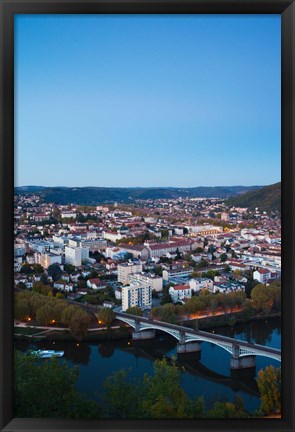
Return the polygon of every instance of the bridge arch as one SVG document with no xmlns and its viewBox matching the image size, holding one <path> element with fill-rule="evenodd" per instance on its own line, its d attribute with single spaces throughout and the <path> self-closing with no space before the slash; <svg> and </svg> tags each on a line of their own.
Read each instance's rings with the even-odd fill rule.
<svg viewBox="0 0 295 432">
<path fill-rule="evenodd" d="M 207 339 L 201 336 L 200 337 L 196 336 L 197 337 L 191 337 L 185 342 L 205 342 L 210 343 L 221 348 L 225 350 L 229 353 L 232 354 L 232 344 L 227 345 L 217 341 L 209 339 Z"/>
<path fill-rule="evenodd" d="M 137 330 L 139 331 L 150 330 L 159 330 L 169 334 L 173 337 L 177 339 L 179 342 L 179 331 L 177 330 L 172 330 L 168 328 L 163 328 L 162 326 L 152 325 L 147 325 L 143 323 L 141 323 L 141 327 Z M 126 323 L 131 326 L 135 331 L 136 327 L 136 322 L 137 321 L 126 318 L 120 316 L 115 318 Z"/>
<path fill-rule="evenodd" d="M 135 329 L 135 324 L 136 324 L 135 320 L 131 320 L 127 318 L 119 317 L 116 316 L 116 319 L 121 321 L 124 322 L 130 326 L 134 329 Z"/>
<path fill-rule="evenodd" d="M 158 330 L 162 331 L 166 333 L 167 333 L 179 341 L 180 340 L 179 331 L 175 330 L 174 331 L 168 328 L 167 329 L 160 326 L 154 325 L 148 325 L 150 326 L 142 327 L 139 331 L 149 330 L 147 329 Z"/>
<path fill-rule="evenodd" d="M 139 328 L 137 329 L 137 324 L 136 317 L 132 318 L 130 316 L 126 317 L 118 315 L 116 318 L 132 327 L 135 331 L 141 332 L 147 330 L 159 330 L 164 332 L 170 335 L 175 338 L 179 342 L 183 343 L 198 342 L 207 342 L 217 346 L 223 349 L 233 356 L 233 346 L 235 343 L 238 344 L 240 348 L 238 357 L 240 358 L 250 356 L 261 356 L 273 359 L 280 362 L 281 358 L 280 352 L 276 353 L 268 352 L 264 352 L 262 347 L 257 346 L 253 346 L 253 348 L 249 346 L 245 350 L 243 346 L 239 345 L 239 340 L 225 341 L 227 340 L 218 340 L 207 337 L 203 333 L 199 334 L 186 333 L 183 339 L 183 331 L 185 334 L 185 328 L 174 329 L 170 327 L 166 327 L 163 325 L 157 325 L 157 322 L 151 322 L 139 321 Z"/>
<path fill-rule="evenodd" d="M 282 360 L 275 355 L 270 354 L 272 353 L 255 352 L 252 353 L 254 354 L 244 353 L 240 354 L 239 357 L 245 357 L 251 355 L 260 356 L 270 358 L 279 362 Z"/>
</svg>

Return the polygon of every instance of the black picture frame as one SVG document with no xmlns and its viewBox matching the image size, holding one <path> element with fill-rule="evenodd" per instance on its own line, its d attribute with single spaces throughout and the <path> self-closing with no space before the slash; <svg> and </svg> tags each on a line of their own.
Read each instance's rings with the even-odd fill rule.
<svg viewBox="0 0 295 432">
<path fill-rule="evenodd" d="M 2 431 L 85 431 L 96 430 L 121 431 L 125 430 L 156 431 L 168 430 L 172 432 L 187 429 L 205 431 L 228 431 L 249 430 L 253 432 L 264 431 L 294 431 L 294 346 L 294 275 L 294 206 L 295 180 L 294 176 L 295 112 L 295 7 L 294 0 L 130 0 L 2 0 L 0 4 L 1 22 L 1 132 L 0 155 L 1 166 L 0 185 L 0 237 L 1 241 L 0 260 L 0 315 L 1 323 L 0 358 L 1 370 L 0 382 L 1 392 L 0 425 Z M 282 419 L 249 419 L 149 420 L 86 420 L 13 418 L 13 219 L 14 173 L 14 14 L 38 14 L 92 14 L 96 13 L 153 14 L 213 13 L 224 14 L 281 14 L 282 26 L 282 217 L 282 301 L 283 308 L 282 321 L 283 326 L 282 351 Z"/>
</svg>

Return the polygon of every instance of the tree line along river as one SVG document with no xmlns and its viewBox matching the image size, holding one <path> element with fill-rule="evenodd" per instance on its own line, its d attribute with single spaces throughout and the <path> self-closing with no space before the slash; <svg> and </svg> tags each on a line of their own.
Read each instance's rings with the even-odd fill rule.
<svg viewBox="0 0 295 432">
<path fill-rule="evenodd" d="M 269 365 L 280 367 L 280 362 L 269 358 L 260 356 L 256 356 L 256 369 L 239 371 L 237 375 L 231 375 L 230 366 L 230 354 L 223 349 L 209 343 L 201 342 L 201 353 L 177 355 L 176 351 L 177 341 L 171 335 L 158 331 L 154 340 L 136 341 L 129 339 L 99 342 L 87 342 L 45 341 L 34 343 L 35 348 L 63 350 L 65 354 L 61 361 L 67 361 L 70 366 L 78 366 L 80 374 L 77 383 L 78 390 L 91 398 L 98 400 L 101 393 L 104 380 L 114 372 L 126 368 L 131 378 L 142 378 L 145 373 L 153 375 L 153 363 L 155 359 L 167 358 L 168 360 L 177 357 L 177 364 L 181 371 L 181 384 L 186 393 L 192 398 L 203 396 L 209 408 L 215 400 L 226 401 L 234 401 L 235 396 L 242 398 L 246 410 L 254 411 L 260 406 L 260 399 L 256 381 L 258 371 Z M 229 327 L 223 327 L 209 330 L 223 335 L 279 349 L 281 348 L 281 323 L 279 317 L 237 325 L 233 328 Z M 33 348 L 29 341 L 15 341 L 15 347 L 23 351 Z"/>
</svg>

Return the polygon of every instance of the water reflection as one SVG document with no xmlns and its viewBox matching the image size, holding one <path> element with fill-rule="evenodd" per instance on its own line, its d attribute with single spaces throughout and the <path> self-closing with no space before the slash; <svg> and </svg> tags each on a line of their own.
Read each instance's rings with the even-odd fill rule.
<svg viewBox="0 0 295 432">
<path fill-rule="evenodd" d="M 111 343 L 103 343 L 98 345 L 98 351 L 101 356 L 107 358 L 112 357 L 112 356 L 114 353 L 115 348 L 114 344 L 110 342 Z"/>
<path fill-rule="evenodd" d="M 210 404 L 210 400 L 225 399 L 232 401 L 236 395 L 241 396 L 247 409 L 254 410 L 259 406 L 259 396 L 255 376 L 258 370 L 269 364 L 273 364 L 277 367 L 279 363 L 263 357 L 256 357 L 257 367 L 247 370 L 230 372 L 230 353 L 212 344 L 204 342 L 201 345 L 201 351 L 196 353 L 177 355 L 176 350 L 177 341 L 169 335 L 159 331 L 155 340 L 134 341 L 130 340 L 106 341 L 101 343 L 49 342 L 39 342 L 35 344 L 34 348 L 64 350 L 65 356 L 59 361 L 69 360 L 71 365 L 78 365 L 80 372 L 80 376 L 77 384 L 80 392 L 86 393 L 91 397 L 98 398 L 97 392 L 102 389 L 104 379 L 115 371 L 123 368 L 131 371 L 131 377 L 141 379 L 145 373 L 152 374 L 154 360 L 166 357 L 168 362 L 172 362 L 172 357 L 176 357 L 176 363 L 181 372 L 181 382 L 184 389 L 192 399 L 201 394 L 205 397 L 206 402 Z M 259 321 L 250 324 L 236 326 L 232 328 L 226 327 L 213 330 L 217 333 L 279 348 L 280 344 L 280 320 L 268 320 L 267 323 Z M 32 347 L 29 342 L 16 341 L 16 348 L 25 351 Z"/>
<path fill-rule="evenodd" d="M 216 329 L 210 330 L 211 331 L 225 336 L 232 337 L 250 342 L 254 342 L 263 345 L 267 345 L 271 343 L 273 332 L 277 331 L 279 336 L 281 333 L 281 322 L 279 318 L 274 319 L 258 320 L 250 323 L 244 324 L 238 324 L 233 327 L 224 327 Z"/>
</svg>

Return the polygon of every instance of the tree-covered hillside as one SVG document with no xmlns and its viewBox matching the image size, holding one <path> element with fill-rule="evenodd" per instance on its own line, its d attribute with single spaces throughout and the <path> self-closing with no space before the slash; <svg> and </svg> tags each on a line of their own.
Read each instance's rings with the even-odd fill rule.
<svg viewBox="0 0 295 432">
<path fill-rule="evenodd" d="M 231 198 L 227 201 L 228 206 L 243 207 L 247 207 L 253 210 L 256 208 L 263 211 L 281 211 L 281 182 L 268 186 L 262 188 L 258 190 L 248 192 L 239 196 Z"/>
</svg>

